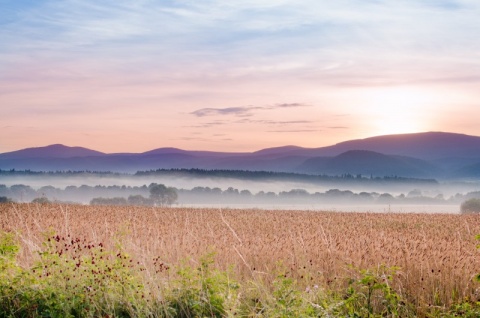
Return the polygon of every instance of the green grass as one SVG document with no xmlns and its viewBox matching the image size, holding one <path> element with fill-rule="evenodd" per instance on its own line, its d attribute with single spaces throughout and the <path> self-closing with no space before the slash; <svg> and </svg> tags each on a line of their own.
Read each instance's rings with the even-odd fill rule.
<svg viewBox="0 0 480 318">
<path fill-rule="evenodd" d="M 272 274 L 273 279 L 258 278 L 247 281 L 237 281 L 233 269 L 221 270 L 214 267 L 214 253 L 209 253 L 194 266 L 185 264 L 166 265 L 159 258 L 152 260 L 154 271 L 126 253 L 120 244 L 108 251 L 102 243 L 92 243 L 82 239 L 48 233 L 36 260 L 30 266 L 20 266 L 18 262 L 20 247 L 12 233 L 0 233 L 0 317 L 414 317 L 418 316 L 433 317 L 480 317 L 480 304 L 465 300 L 447 308 L 439 304 L 431 305 L 426 312 L 416 312 L 417 305 L 407 302 L 405 295 L 392 283 L 400 268 L 380 266 L 372 269 L 350 269 L 348 277 L 340 277 L 336 287 L 309 285 L 308 275 L 303 276 L 301 281 L 292 278 L 280 263 Z"/>
</svg>

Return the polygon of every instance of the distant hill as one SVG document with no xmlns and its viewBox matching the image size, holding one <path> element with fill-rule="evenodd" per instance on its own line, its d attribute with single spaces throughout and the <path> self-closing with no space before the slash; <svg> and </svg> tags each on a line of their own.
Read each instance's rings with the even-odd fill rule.
<svg viewBox="0 0 480 318">
<path fill-rule="evenodd" d="M 252 154 L 259 155 L 276 155 L 281 154 L 283 155 L 287 153 L 300 152 L 307 150 L 309 148 L 305 148 L 291 145 L 290 146 L 286 146 L 270 148 L 263 149 L 255 152 Z"/>
<path fill-rule="evenodd" d="M 399 155 L 431 160 L 448 157 L 469 158 L 480 158 L 480 137 L 461 134 L 440 132 L 427 132 L 425 133 L 404 134 L 380 136 L 362 139 L 347 141 L 331 146 L 326 147 L 297 150 L 290 151 L 289 154 L 316 156 L 335 156 L 350 150 L 366 150 L 391 155 Z"/>
<path fill-rule="evenodd" d="M 466 166 L 452 173 L 453 176 L 457 176 L 465 178 L 479 179 L 480 177 L 480 162 L 477 163 L 472 165 L 470 165 Z"/>
<path fill-rule="evenodd" d="M 300 171 L 313 174 L 341 174 L 346 173 L 379 176 L 393 176 L 391 175 L 410 177 L 430 177 L 437 176 L 442 172 L 439 168 L 425 161 L 410 157 L 386 155 L 372 151 L 358 150 L 351 150 L 334 157 L 317 157 L 306 160 L 299 168 Z"/>
<path fill-rule="evenodd" d="M 184 154 L 193 156 L 198 157 L 219 157 L 240 156 L 248 154 L 246 153 L 232 153 L 224 152 L 202 151 L 196 151 L 186 150 L 175 148 L 168 147 L 164 148 L 160 148 L 145 152 L 144 152 L 139 155 L 154 155 L 177 154 Z"/>
<path fill-rule="evenodd" d="M 81 147 L 71 147 L 60 144 L 48 145 L 50 146 L 32 148 L 28 148 L 21 150 L 10 152 L 0 154 L 0 159 L 14 159 L 37 158 L 71 158 L 75 157 L 98 156 L 102 156 L 106 154 L 101 152 L 100 152 Z"/>
<path fill-rule="evenodd" d="M 291 145 L 287 146 L 263 149 L 255 152 L 236 153 L 205 151 L 193 151 L 174 148 L 161 148 L 141 153 L 124 153 L 108 154 L 86 148 L 57 145 L 26 149 L 0 154 L 0 169 L 23 169 L 52 171 L 61 170 L 78 170 L 128 172 L 135 172 L 139 170 L 181 168 L 222 169 L 263 171 L 339 174 L 347 173 L 382 176 L 387 175 L 395 175 L 403 177 L 454 178 L 466 178 L 473 176 L 480 178 L 477 165 L 480 161 L 480 137 L 441 132 L 422 133 L 380 136 L 343 142 L 328 147 L 312 148 L 304 148 Z"/>
</svg>

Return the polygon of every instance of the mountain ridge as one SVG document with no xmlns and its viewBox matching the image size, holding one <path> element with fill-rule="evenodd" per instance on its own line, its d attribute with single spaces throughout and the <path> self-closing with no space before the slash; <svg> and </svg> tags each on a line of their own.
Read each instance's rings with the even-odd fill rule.
<svg viewBox="0 0 480 318">
<path fill-rule="evenodd" d="M 345 173 L 377 176 L 400 175 L 406 177 L 417 177 L 428 178 L 439 174 L 441 171 L 438 167 L 423 160 L 406 156 L 388 155 L 376 152 L 365 150 L 349 150 L 337 156 L 331 157 L 316 157 L 308 159 L 299 167 L 302 171 L 312 173 L 317 173 L 340 174 Z"/>
<path fill-rule="evenodd" d="M 452 150 L 459 151 L 458 156 L 467 157 L 471 156 L 480 157 L 480 136 L 446 132 L 429 132 L 402 134 L 382 135 L 359 139 L 354 139 L 341 142 L 328 146 L 309 148 L 292 145 L 266 148 L 251 152 L 230 152 L 199 150 L 187 150 L 174 147 L 162 147 L 139 153 L 106 153 L 79 146 L 66 146 L 62 144 L 55 144 L 44 146 L 26 148 L 10 152 L 0 153 L 0 159 L 16 157 L 46 157 L 45 152 L 48 151 L 56 153 L 58 157 L 70 157 L 100 155 L 142 155 L 176 153 L 219 156 L 220 155 L 280 155 L 285 156 L 295 154 L 300 154 L 313 156 L 336 155 L 351 150 L 365 150 L 394 155 L 404 155 L 420 157 L 427 153 L 427 157 L 435 156 L 430 152 L 435 151 L 438 156 L 452 157 Z M 61 150 L 68 154 L 61 155 Z M 450 146 L 445 149 L 447 142 Z M 34 152 L 39 155 L 33 156 Z"/>
<path fill-rule="evenodd" d="M 61 144 L 46 145 L 48 146 L 35 147 L 27 148 L 5 153 L 0 153 L 0 159 L 9 159 L 32 158 L 67 158 L 80 157 L 97 156 L 101 156 L 106 155 L 105 153 L 83 147 L 75 146 L 68 146 Z"/>
<path fill-rule="evenodd" d="M 480 161 L 480 137 L 454 133 L 438 132 L 376 136 L 363 139 L 350 140 L 325 147 L 307 148 L 291 145 L 287 146 L 267 148 L 252 152 L 226 152 L 193 150 L 186 150 L 170 147 L 159 148 L 140 153 L 105 153 L 81 147 L 71 147 L 59 144 L 42 147 L 28 148 L 11 152 L 0 154 L 0 169 L 59 170 L 85 170 L 127 172 L 163 168 L 237 169 L 259 171 L 295 172 L 342 174 L 342 173 L 382 175 L 415 176 L 442 178 L 446 176 L 453 177 L 468 177 L 470 173 L 479 179 L 478 168 Z"/>
</svg>

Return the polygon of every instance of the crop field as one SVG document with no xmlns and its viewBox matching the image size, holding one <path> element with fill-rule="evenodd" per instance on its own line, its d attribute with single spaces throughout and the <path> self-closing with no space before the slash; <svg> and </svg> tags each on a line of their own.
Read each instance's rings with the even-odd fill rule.
<svg viewBox="0 0 480 318">
<path fill-rule="evenodd" d="M 260 317 L 335 316 L 380 316 L 395 317 L 418 316 L 475 316 L 479 314 L 480 286 L 475 277 L 480 273 L 480 254 L 475 236 L 480 233 L 480 219 L 479 215 L 356 213 L 175 208 L 112 207 L 46 204 L 2 204 L 0 208 L 0 228 L 4 242 L 0 244 L 3 260 L 3 281 L 11 281 L 2 287 L 3 299 L 0 303 L 12 317 L 15 310 L 33 317 L 52 302 L 63 302 L 56 310 L 65 314 L 91 316 L 159 316 L 163 317 L 228 316 Z M 117 303 L 113 294 L 117 287 L 116 280 L 120 282 L 118 293 L 121 300 Z M 136 287 L 127 293 L 126 283 L 135 280 Z M 7 262 L 5 255 L 13 255 L 14 245 L 20 248 Z M 23 293 L 29 295 L 19 300 L 14 298 Z M 45 288 L 55 295 L 46 297 Z"/>
</svg>

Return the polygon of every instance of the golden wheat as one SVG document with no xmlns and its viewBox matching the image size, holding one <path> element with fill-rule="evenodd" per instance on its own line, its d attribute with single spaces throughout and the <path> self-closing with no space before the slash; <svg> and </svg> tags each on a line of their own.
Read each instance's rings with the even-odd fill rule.
<svg viewBox="0 0 480 318">
<path fill-rule="evenodd" d="M 31 262 L 44 239 L 42 234 L 51 229 L 60 235 L 82 237 L 97 243 L 112 244 L 122 236 L 125 248 L 148 267 L 153 268 L 153 260 L 159 258 L 166 264 L 174 264 L 186 260 L 194 263 L 203 255 L 212 250 L 216 252 L 216 266 L 223 269 L 232 264 L 240 279 L 269 279 L 280 261 L 291 276 L 306 284 L 316 284 L 333 288 L 344 283 L 344 278 L 355 274 L 355 268 L 365 269 L 377 267 L 381 264 L 400 267 L 394 282 L 397 288 L 413 302 L 430 305 L 440 303 L 447 306 L 458 299 L 477 300 L 477 285 L 473 278 L 480 270 L 479 255 L 476 249 L 475 235 L 480 233 L 480 217 L 475 215 L 348 213 L 331 212 L 172 208 L 122 207 L 109 207 L 69 205 L 0 204 L 0 230 L 16 232 L 22 244 L 21 262 L 26 265 Z"/>
</svg>

